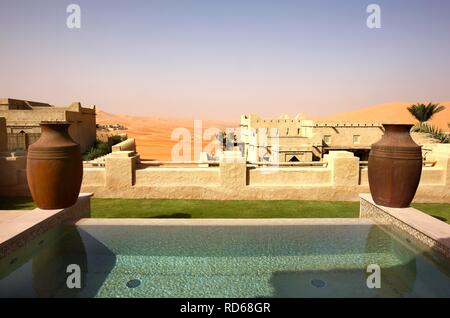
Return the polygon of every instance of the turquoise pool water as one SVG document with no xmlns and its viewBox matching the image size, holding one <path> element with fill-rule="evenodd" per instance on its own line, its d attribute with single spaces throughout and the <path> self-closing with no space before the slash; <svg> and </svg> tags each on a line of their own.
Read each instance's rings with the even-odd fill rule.
<svg viewBox="0 0 450 318">
<path fill-rule="evenodd" d="M 272 226 L 143 226 L 90 225 L 57 229 L 36 240 L 29 246 L 0 261 L 0 297 L 450 297 L 450 262 L 417 243 L 411 237 L 369 224 L 318 225 Z M 67 276 L 66 269 L 69 264 L 78 264 L 81 269 L 81 289 L 69 289 L 66 285 Z M 381 289 L 369 289 L 366 284 L 367 275 L 366 269 L 369 264 L 378 264 L 381 269 Z"/>
</svg>

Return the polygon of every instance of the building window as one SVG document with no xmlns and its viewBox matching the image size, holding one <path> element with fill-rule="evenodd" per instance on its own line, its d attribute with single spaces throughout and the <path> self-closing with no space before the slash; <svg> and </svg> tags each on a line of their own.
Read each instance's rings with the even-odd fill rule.
<svg viewBox="0 0 450 318">
<path fill-rule="evenodd" d="M 286 131 L 286 136 L 290 135 L 289 134 L 289 128 L 287 128 Z"/>
<path fill-rule="evenodd" d="M 297 131 L 297 135 L 300 135 L 300 128 L 298 128 Z"/>
<path fill-rule="evenodd" d="M 361 136 L 359 135 L 353 135 L 353 144 L 360 144 L 360 142 Z"/>
<path fill-rule="evenodd" d="M 323 140 L 326 144 L 330 144 L 331 142 L 331 135 L 324 135 Z"/>
</svg>

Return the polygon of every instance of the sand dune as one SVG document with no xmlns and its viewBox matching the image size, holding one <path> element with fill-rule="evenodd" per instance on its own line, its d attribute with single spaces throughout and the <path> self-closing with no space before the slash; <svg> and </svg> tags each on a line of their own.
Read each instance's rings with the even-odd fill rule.
<svg viewBox="0 0 450 318">
<path fill-rule="evenodd" d="M 170 160 L 172 147 L 179 141 L 171 139 L 172 132 L 177 128 L 186 128 L 193 137 L 194 124 L 194 120 L 187 118 L 164 118 L 152 116 L 147 116 L 143 117 L 139 116 L 117 115 L 108 113 L 98 110 L 97 123 L 102 124 L 121 124 L 129 129 L 124 131 L 131 138 L 136 138 L 138 151 L 144 159 Z M 417 122 L 406 109 L 412 103 L 402 102 L 396 102 L 376 105 L 351 112 L 341 113 L 313 119 L 341 122 L 391 122 L 395 121 L 402 122 Z M 450 121 L 450 102 L 443 102 L 442 105 L 446 106 L 445 110 L 435 115 L 431 123 L 446 131 L 450 131 L 448 124 Z M 236 122 L 226 122 L 218 120 L 202 120 L 203 131 L 208 128 L 215 127 L 220 130 L 239 127 L 238 118 Z M 204 148 L 210 141 L 203 141 Z"/>
<path fill-rule="evenodd" d="M 189 132 L 191 136 L 191 159 L 194 159 L 194 147 L 193 143 L 194 133 L 194 119 L 186 118 L 164 118 L 152 116 L 147 116 L 143 117 L 137 116 L 118 115 L 107 113 L 102 111 L 98 111 L 97 116 L 97 124 L 121 124 L 129 129 L 122 131 L 115 131 L 118 133 L 123 132 L 128 134 L 129 138 L 136 138 L 137 150 L 143 159 L 171 160 L 171 153 L 172 149 L 178 142 L 178 140 L 172 140 L 171 135 L 176 128 L 186 128 Z M 203 133 L 209 128 L 216 128 L 222 131 L 228 128 L 238 128 L 239 122 L 227 122 L 216 120 L 202 120 L 201 124 Z M 210 142 L 210 140 L 203 140 L 202 145 L 205 148 Z"/>
</svg>

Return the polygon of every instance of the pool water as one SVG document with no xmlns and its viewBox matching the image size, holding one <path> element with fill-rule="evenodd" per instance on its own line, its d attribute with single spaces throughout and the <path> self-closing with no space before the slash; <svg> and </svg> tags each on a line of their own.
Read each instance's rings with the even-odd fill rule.
<svg viewBox="0 0 450 318">
<path fill-rule="evenodd" d="M 310 224 L 306 225 L 247 226 L 131 225 L 82 225 L 56 229 L 37 239 L 28 246 L 0 261 L 0 297 L 450 297 L 450 261 L 413 240 L 410 236 L 371 224 L 342 224 L 336 225 Z M 65 283 L 69 274 L 66 267 L 71 264 L 78 264 L 81 270 L 81 288 L 69 289 Z M 381 288 L 368 288 L 366 282 L 368 277 L 367 268 L 369 264 L 378 264 L 381 270 Z"/>
</svg>

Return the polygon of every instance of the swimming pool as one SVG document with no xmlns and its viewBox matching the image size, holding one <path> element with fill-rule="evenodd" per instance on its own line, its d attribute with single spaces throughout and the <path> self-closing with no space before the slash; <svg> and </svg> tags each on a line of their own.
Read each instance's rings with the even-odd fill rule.
<svg viewBox="0 0 450 318">
<path fill-rule="evenodd" d="M 35 240 L 27 246 L 0 261 L 0 297 L 450 297 L 450 264 L 449 260 L 431 251 L 407 235 L 363 220 L 347 221 L 321 221 L 307 220 L 293 224 L 272 224 L 268 221 L 248 225 L 227 224 L 177 223 L 172 225 L 169 221 L 157 224 L 149 222 L 124 224 L 120 222 L 94 223 L 82 223 L 76 226 L 60 227 Z M 67 266 L 71 264 L 77 264 L 81 270 L 81 289 L 69 289 L 66 284 L 68 275 Z M 366 282 L 368 275 L 367 266 L 371 264 L 378 264 L 381 270 L 381 288 L 368 288 Z"/>
</svg>

